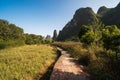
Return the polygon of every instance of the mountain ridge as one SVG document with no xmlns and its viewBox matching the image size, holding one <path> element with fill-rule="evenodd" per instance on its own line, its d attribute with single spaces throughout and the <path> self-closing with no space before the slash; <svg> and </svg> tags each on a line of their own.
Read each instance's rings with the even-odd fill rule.
<svg viewBox="0 0 120 80">
<path fill-rule="evenodd" d="M 64 41 L 64 40 L 77 36 L 78 32 L 79 34 L 80 28 L 81 26 L 85 24 L 87 24 L 87 25 L 92 23 L 94 21 L 98 21 L 97 17 L 96 17 L 94 12 L 93 12 L 92 8 L 88 7 L 84 8 L 81 8 L 76 11 L 73 17 L 73 19 L 70 19 L 72 20 L 68 22 L 62 30 L 63 31 L 60 31 L 57 39 L 60 40 Z"/>
<path fill-rule="evenodd" d="M 89 25 L 93 23 L 94 21 L 98 21 L 100 20 L 103 24 L 108 25 L 118 25 L 116 26 L 120 27 L 120 3 L 114 8 L 108 8 L 104 6 L 100 7 L 95 15 L 95 12 L 91 9 L 93 8 L 88 7 L 84 8 L 80 8 L 77 10 L 76 10 L 75 14 L 74 14 L 72 19 L 70 19 L 72 20 L 68 22 L 59 33 L 58 37 L 57 38 L 58 41 L 63 41 L 71 39 L 75 39 L 74 40 L 78 38 L 79 37 L 77 37 L 80 31 L 82 25 Z"/>
</svg>

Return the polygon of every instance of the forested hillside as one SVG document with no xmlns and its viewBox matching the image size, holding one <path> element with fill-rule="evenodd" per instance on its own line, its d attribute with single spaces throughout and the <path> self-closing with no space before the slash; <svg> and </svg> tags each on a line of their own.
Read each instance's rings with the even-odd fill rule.
<svg viewBox="0 0 120 80">
<path fill-rule="evenodd" d="M 118 25 L 116 26 L 120 27 L 120 13 L 119 15 L 120 11 L 120 3 L 114 8 L 108 8 L 104 6 L 100 7 L 97 12 L 97 14 L 93 13 L 95 12 L 90 8 L 89 7 L 85 8 L 81 8 L 76 11 L 74 17 L 73 15 L 73 19 L 65 25 L 65 27 L 60 31 L 58 36 L 57 39 L 59 41 L 75 40 L 78 40 L 78 37 L 77 37 L 80 31 L 82 26 L 85 25 L 89 25 L 93 23 L 94 22 L 100 21 L 105 25 Z"/>
</svg>

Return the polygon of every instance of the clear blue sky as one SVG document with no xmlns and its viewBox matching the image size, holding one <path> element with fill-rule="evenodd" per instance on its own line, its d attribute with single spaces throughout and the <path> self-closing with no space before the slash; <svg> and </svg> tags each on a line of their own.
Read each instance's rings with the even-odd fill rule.
<svg viewBox="0 0 120 80">
<path fill-rule="evenodd" d="M 48 35 L 46 34 L 52 35 L 54 29 L 60 30 L 64 27 L 67 22 L 71 20 L 76 10 L 80 8 L 81 7 L 91 7 L 96 13 L 100 6 L 105 6 L 109 8 L 114 7 L 120 2 L 119 0 L 0 0 L 0 19 L 4 19 L 10 22 L 11 23 L 13 23 L 23 28 L 25 33 L 29 33 L 40 34 L 44 36 Z"/>
</svg>

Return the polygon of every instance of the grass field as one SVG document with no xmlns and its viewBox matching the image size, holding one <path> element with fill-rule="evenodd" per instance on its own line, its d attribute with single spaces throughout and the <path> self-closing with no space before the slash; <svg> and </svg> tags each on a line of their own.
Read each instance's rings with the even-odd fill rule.
<svg viewBox="0 0 120 80">
<path fill-rule="evenodd" d="M 27 45 L 25 46 L 13 48 L 8 49 L 0 50 L 0 80 L 32 80 L 37 77 L 39 73 L 40 75 L 38 76 L 42 77 L 42 76 L 46 71 L 49 66 L 55 61 L 56 57 L 56 56 L 55 52 L 53 48 L 47 45 Z"/>
<path fill-rule="evenodd" d="M 60 47 L 65 50 L 68 50 L 72 48 L 70 47 L 73 47 L 77 45 L 81 45 L 83 44 L 79 42 L 75 42 L 69 41 L 67 42 L 55 42 L 51 44 L 51 45 Z"/>
</svg>

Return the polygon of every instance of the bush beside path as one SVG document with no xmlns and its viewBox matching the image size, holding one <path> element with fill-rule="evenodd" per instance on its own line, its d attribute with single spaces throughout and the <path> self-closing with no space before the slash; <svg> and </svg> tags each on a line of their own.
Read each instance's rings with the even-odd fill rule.
<svg viewBox="0 0 120 80">
<path fill-rule="evenodd" d="M 89 74 L 85 72 L 84 72 L 83 68 L 84 70 L 85 66 L 77 64 L 77 63 L 74 58 L 71 58 L 69 54 L 66 53 L 68 52 L 61 50 L 63 49 L 58 48 L 59 51 L 61 51 L 61 55 L 57 62 L 56 63 L 54 67 L 53 71 L 51 75 L 50 80 L 89 80 Z"/>
</svg>

